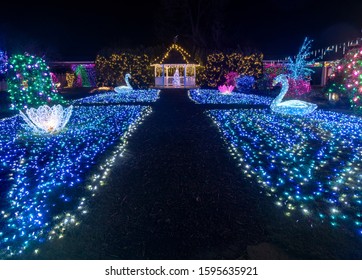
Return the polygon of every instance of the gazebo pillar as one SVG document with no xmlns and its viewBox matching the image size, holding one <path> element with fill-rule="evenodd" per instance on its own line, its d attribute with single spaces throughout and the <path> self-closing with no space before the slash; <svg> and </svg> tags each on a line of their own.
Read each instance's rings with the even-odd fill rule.
<svg viewBox="0 0 362 280">
<path fill-rule="evenodd" d="M 162 64 L 162 85 L 164 88 L 164 64 Z"/>
<path fill-rule="evenodd" d="M 168 68 L 166 65 L 166 86 L 168 86 Z"/>
<path fill-rule="evenodd" d="M 187 65 L 188 64 L 184 65 L 184 87 L 186 87 L 186 77 L 187 69 Z"/>
</svg>

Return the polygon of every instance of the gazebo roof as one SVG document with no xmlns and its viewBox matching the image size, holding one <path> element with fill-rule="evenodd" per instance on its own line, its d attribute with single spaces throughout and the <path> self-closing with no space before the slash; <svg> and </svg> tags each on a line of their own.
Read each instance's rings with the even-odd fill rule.
<svg viewBox="0 0 362 280">
<path fill-rule="evenodd" d="M 190 54 L 186 51 L 180 46 L 178 44 L 174 43 L 169 47 L 167 51 L 164 55 L 161 60 L 155 62 L 154 64 L 193 64 L 197 65 L 200 64 L 193 59 L 192 59 Z"/>
</svg>

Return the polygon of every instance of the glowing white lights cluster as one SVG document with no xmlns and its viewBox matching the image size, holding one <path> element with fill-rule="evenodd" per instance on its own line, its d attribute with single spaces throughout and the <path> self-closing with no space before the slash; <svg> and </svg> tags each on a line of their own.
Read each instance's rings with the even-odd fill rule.
<svg viewBox="0 0 362 280">
<path fill-rule="evenodd" d="M 272 98 L 250 94 L 246 94 L 237 92 L 233 92 L 229 94 L 222 94 L 217 90 L 203 89 L 197 89 L 193 90 L 189 90 L 188 93 L 190 99 L 199 104 L 235 104 L 258 105 L 270 105 L 272 101 Z"/>
<path fill-rule="evenodd" d="M 281 82 L 282 86 L 281 91 L 279 95 L 274 99 L 270 106 L 271 110 L 277 113 L 293 115 L 304 115 L 312 113 L 318 106 L 315 104 L 299 100 L 290 100 L 282 102 L 283 97 L 284 97 L 288 90 L 289 85 L 288 80 L 286 75 L 280 73 L 273 81 L 273 86 Z"/>
<path fill-rule="evenodd" d="M 305 215 L 310 223 L 329 222 L 332 227 L 343 225 L 344 228 L 362 234 L 362 118 L 319 110 L 308 116 L 298 117 L 271 113 L 269 109 L 251 109 L 249 110 L 212 110 L 207 113 L 218 126 L 225 140 L 228 144 L 230 153 L 239 161 L 239 166 L 246 177 L 251 179 L 264 189 L 267 195 L 273 197 L 277 206 L 283 208 L 287 216 L 301 214 Z"/>
<path fill-rule="evenodd" d="M 98 187 L 104 185 L 110 169 L 117 156 L 121 155 L 127 142 L 127 137 L 151 110 L 149 106 L 87 106 L 74 109 L 66 130 L 51 137 L 44 137 L 22 127 L 23 119 L 18 116 L 0 122 L 0 184 L 0 259 L 20 254 L 26 249 L 35 249 L 40 243 L 55 237 L 61 238 L 66 228 L 71 225 L 77 225 L 80 221 L 80 215 L 87 213 L 87 200 L 93 196 Z M 104 160 L 106 154 L 111 154 L 108 158 Z M 100 159 L 103 163 L 99 165 Z M 112 149 L 118 143 L 117 147 Z"/>
<path fill-rule="evenodd" d="M 60 105 L 55 105 L 51 107 L 47 105 L 41 105 L 38 109 L 32 108 L 26 110 L 26 115 L 20 111 L 20 115 L 29 126 L 31 128 L 36 132 L 40 133 L 42 132 L 54 134 L 60 132 L 65 126 L 68 122 L 73 110 L 73 106 L 69 106 L 69 107 L 65 109 Z"/>
<path fill-rule="evenodd" d="M 134 90 L 127 92 L 119 92 L 121 93 L 110 92 L 102 93 L 76 100 L 74 103 L 75 105 L 88 104 L 112 104 L 132 102 L 155 102 L 159 98 L 159 94 L 160 90 L 152 89 L 146 90 Z"/>
</svg>

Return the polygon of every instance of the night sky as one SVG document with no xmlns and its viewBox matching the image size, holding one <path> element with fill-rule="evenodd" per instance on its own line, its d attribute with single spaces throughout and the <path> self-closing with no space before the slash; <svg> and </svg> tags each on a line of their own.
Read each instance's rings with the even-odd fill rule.
<svg viewBox="0 0 362 280">
<path fill-rule="evenodd" d="M 190 42 L 191 29 L 188 17 L 166 0 L 148 1 L 131 0 L 133 1 L 121 1 L 120 8 L 115 7 L 111 1 L 98 1 L 97 5 L 86 4 L 82 5 L 75 1 L 71 2 L 60 1 L 49 4 L 31 4 L 23 5 L 13 0 L 14 4 L 2 4 L 0 20 L 0 47 L 11 53 L 27 51 L 38 53 L 42 52 L 51 59 L 74 60 L 94 60 L 97 53 L 105 47 L 135 48 L 141 46 L 169 45 L 174 35 L 179 35 L 179 43 Z M 362 1 L 343 0 L 336 4 L 326 1 L 296 0 L 243 1 L 239 0 L 213 1 L 221 7 L 211 12 L 210 1 L 202 0 L 193 0 L 194 3 L 201 1 L 205 12 L 201 17 L 204 24 L 200 24 L 200 31 L 205 41 L 203 46 L 210 49 L 229 48 L 258 49 L 264 53 L 266 59 L 288 56 L 296 53 L 306 35 L 314 40 L 313 47 L 318 48 L 353 39 L 362 36 Z M 210 28 L 217 20 L 222 31 L 217 46 L 212 39 Z M 173 12 L 165 12 L 171 6 Z"/>
</svg>

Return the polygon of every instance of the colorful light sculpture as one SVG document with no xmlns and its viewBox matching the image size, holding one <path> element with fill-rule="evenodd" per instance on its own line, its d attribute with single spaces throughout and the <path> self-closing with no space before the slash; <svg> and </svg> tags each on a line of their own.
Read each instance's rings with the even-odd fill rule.
<svg viewBox="0 0 362 280">
<path fill-rule="evenodd" d="M 229 85 L 222 85 L 218 87 L 219 92 L 223 94 L 231 94 L 234 88 L 235 87 L 231 85 L 227 86 Z"/>
<path fill-rule="evenodd" d="M 311 55 L 311 43 L 314 41 L 306 37 L 304 40 L 302 45 L 295 59 L 294 60 L 290 57 L 288 57 L 288 60 L 287 67 L 289 71 L 289 77 L 296 80 L 301 79 L 305 79 L 309 77 L 309 76 L 315 71 L 307 67 L 308 64 L 313 64 L 315 60 L 308 60 L 308 59 Z"/>
<path fill-rule="evenodd" d="M 118 93 L 127 92 L 132 91 L 133 88 L 132 87 L 130 84 L 129 80 L 131 77 L 131 76 L 128 72 L 125 76 L 125 78 L 126 86 L 118 86 L 114 88 L 114 91 Z"/>
<path fill-rule="evenodd" d="M 67 108 L 63 109 L 62 105 L 54 105 L 52 108 L 46 105 L 42 105 L 38 109 L 32 108 L 26 110 L 26 114 L 20 111 L 20 115 L 29 126 L 36 132 L 40 133 L 44 133 L 54 134 L 60 132 L 65 126 L 67 124 L 72 113 L 73 107 L 72 105 Z"/>
<path fill-rule="evenodd" d="M 311 113 L 317 108 L 317 105 L 315 104 L 299 100 L 290 100 L 282 102 L 283 97 L 284 97 L 288 90 L 289 84 L 287 76 L 283 74 L 276 76 L 273 82 L 274 87 L 277 83 L 281 83 L 282 85 L 281 91 L 277 97 L 273 101 L 270 106 L 272 111 L 277 113 L 295 115 L 303 115 Z"/>
<path fill-rule="evenodd" d="M 180 81 L 180 77 L 178 68 L 177 68 L 174 74 L 172 84 L 174 85 L 172 86 L 179 87 L 181 85 Z"/>
<path fill-rule="evenodd" d="M 88 72 L 87 72 L 85 67 L 81 64 L 75 67 L 74 72 L 77 77 L 77 78 L 76 82 L 77 86 L 82 87 L 90 87 L 92 86 L 90 82 L 90 80 L 88 76 Z"/>
</svg>

